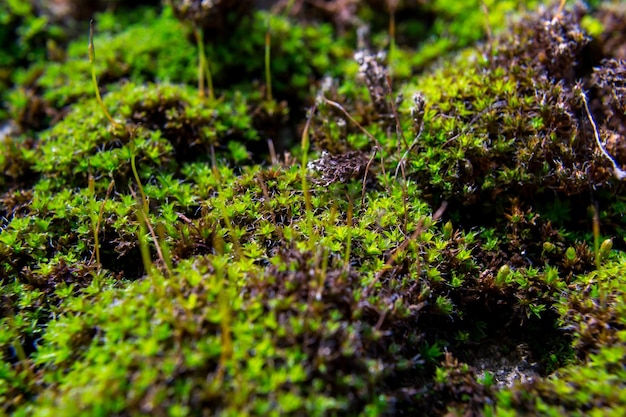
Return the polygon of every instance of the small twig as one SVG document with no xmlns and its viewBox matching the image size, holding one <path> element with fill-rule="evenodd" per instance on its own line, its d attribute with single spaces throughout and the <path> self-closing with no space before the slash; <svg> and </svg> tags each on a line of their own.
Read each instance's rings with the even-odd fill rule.
<svg viewBox="0 0 626 417">
<path fill-rule="evenodd" d="M 387 314 L 389 310 L 384 310 L 380 316 L 378 321 L 374 328 L 374 331 L 377 332 L 381 330 L 383 324 Z"/>
<path fill-rule="evenodd" d="M 395 171 L 394 178 L 397 178 L 400 168 L 404 169 L 404 164 L 405 164 L 409 154 L 414 147 L 418 144 L 420 138 L 424 127 L 424 123 L 425 101 L 421 95 L 416 94 L 413 98 L 415 106 L 411 108 L 411 114 L 413 119 L 414 127 L 417 127 L 414 140 L 406 150 L 400 159 Z"/>
<path fill-rule="evenodd" d="M 338 109 L 354 124 L 367 136 L 373 141 L 381 152 L 381 164 L 382 174 L 385 175 L 383 148 L 379 141 L 370 133 L 357 121 L 349 114 L 345 108 L 338 103 L 327 98 L 322 96 L 322 100 L 328 104 Z M 389 188 L 389 184 L 386 184 L 388 188 Z"/>
<path fill-rule="evenodd" d="M 611 163 L 613 167 L 615 176 L 618 180 L 622 180 L 626 179 L 626 172 L 619 167 L 617 163 L 608 152 L 607 152 L 602 143 L 598 131 L 597 126 L 590 112 L 585 94 L 581 91 L 580 95 L 582 99 L 585 110 L 594 132 L 594 136 L 597 144 L 603 154 Z"/>
<path fill-rule="evenodd" d="M 347 112 L 344 107 L 340 104 L 325 97 L 322 97 L 323 101 L 332 106 L 338 109 L 353 123 L 367 136 L 375 142 L 380 149 L 382 149 L 382 147 L 376 138 L 370 133 L 357 121 Z"/>
<path fill-rule="evenodd" d="M 407 150 L 400 159 L 395 171 L 394 175 L 394 179 L 396 179 L 398 175 L 398 173 L 401 169 L 404 170 L 404 166 L 406 163 L 406 161 L 411 150 L 417 145 L 419 138 L 419 134 L 414 140 Z"/>
<path fill-rule="evenodd" d="M 369 159 L 365 169 L 362 186 L 362 190 L 361 207 L 365 206 L 364 205 L 367 176 L 371 165 L 373 161 L 378 150 L 378 148 L 374 148 L 372 155 Z"/>
<path fill-rule="evenodd" d="M 216 178 L 220 179 L 219 178 L 219 171 L 217 165 L 217 161 L 215 152 L 215 148 L 213 143 L 211 143 L 210 146 L 210 152 L 212 168 L 213 172 L 216 173 Z"/>
<path fill-rule="evenodd" d="M 391 77 L 387 73 L 386 81 L 388 86 L 389 98 L 391 105 L 392 113 L 395 121 L 396 129 L 396 133 L 398 141 L 397 147 L 400 152 L 400 139 L 407 150 L 409 147 L 400 122 L 397 110 L 396 102 L 391 95 L 392 89 L 392 82 Z M 406 234 L 407 220 L 407 200 L 406 175 L 404 161 L 401 159 L 399 166 L 402 173 L 402 180 L 403 178 L 402 186 L 404 213 L 404 231 Z M 396 174 L 397 176 L 397 169 Z"/>
</svg>

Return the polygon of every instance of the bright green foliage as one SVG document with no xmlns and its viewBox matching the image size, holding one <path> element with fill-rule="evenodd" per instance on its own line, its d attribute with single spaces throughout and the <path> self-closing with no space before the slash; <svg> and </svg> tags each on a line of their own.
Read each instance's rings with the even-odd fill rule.
<svg viewBox="0 0 626 417">
<path fill-rule="evenodd" d="M 31 3 L 27 1 L 8 0 L 0 3 L 0 42 L 3 46 L 0 52 L 0 100 L 4 101 L 5 93 L 11 83 L 13 68 L 24 65 L 24 61 L 32 61 L 44 58 L 46 38 L 53 40 L 55 30 L 48 22 L 46 16 L 36 16 L 33 12 Z M 0 103 L 0 121 L 4 120 L 6 116 L 3 103 Z M 55 35 L 59 35 L 58 29 Z"/>
<path fill-rule="evenodd" d="M 489 35 L 493 36 L 505 30 L 513 17 L 522 11 L 536 9 L 541 2 L 535 0 L 513 1 L 489 0 L 485 1 L 473 0 L 460 2 L 452 0 L 427 1 L 429 2 L 398 1 L 395 16 L 395 41 L 397 47 L 390 58 L 394 78 L 408 79 L 418 71 L 422 71 L 429 65 L 445 56 L 485 39 Z M 373 39 L 376 45 L 381 48 L 388 48 L 389 38 L 386 30 L 390 24 L 386 6 L 381 10 L 372 10 L 364 6 L 360 14 L 365 21 L 373 21 L 376 28 L 382 29 L 380 33 L 374 34 Z M 373 3 L 387 3 L 382 1 Z"/>
<path fill-rule="evenodd" d="M 561 325 L 575 335 L 573 343 L 580 361 L 560 369 L 548 378 L 537 382 L 520 390 L 504 391 L 498 394 L 495 409 L 495 415 L 505 415 L 512 410 L 524 410 L 530 414 L 553 415 L 619 415 L 626 410 L 625 380 L 626 376 L 623 365 L 626 355 L 626 334 L 623 329 L 624 319 L 626 313 L 624 301 L 626 285 L 624 278 L 624 256 L 620 254 L 619 259 L 600 270 L 578 278 L 571 284 L 576 290 L 567 297 L 563 297 L 556 307 L 561 317 Z"/>
<path fill-rule="evenodd" d="M 96 52 L 96 68 L 101 88 L 126 78 L 139 83 L 150 81 L 173 82 L 191 82 L 196 76 L 195 68 L 196 52 L 194 45 L 187 38 L 186 32 L 179 22 L 167 13 L 157 17 L 151 12 L 147 12 L 142 21 L 129 25 L 119 34 L 114 32 L 119 29 L 114 23 L 108 24 L 109 15 L 101 15 L 105 31 L 100 33 L 99 17 L 95 20 L 97 33 L 94 40 Z M 32 91 L 41 90 L 40 98 L 45 106 L 57 111 L 81 99 L 94 97 L 89 63 L 87 56 L 86 38 L 82 38 L 68 45 L 66 58 L 60 62 L 48 62 L 44 65 L 37 65 L 15 80 L 20 84 L 26 85 L 11 92 L 9 104 L 12 114 L 16 117 L 28 111 L 34 100 Z M 115 33 L 110 34 L 107 29 Z"/>
<path fill-rule="evenodd" d="M 30 119 L 23 113 L 31 114 L 36 110 L 35 118 L 51 116 L 41 108 L 51 106 L 58 111 L 78 98 L 93 94 L 89 79 L 88 63 L 86 57 L 85 39 L 66 46 L 68 39 L 81 23 L 68 16 L 62 24 L 56 21 L 46 10 L 47 5 L 36 4 L 32 1 L 9 0 L 0 4 L 0 40 L 4 46 L 0 52 L 0 96 L 3 100 L 0 110 L 0 122 L 9 116 L 21 124 L 41 126 L 43 121 Z M 146 23 L 155 20 L 154 11 L 144 8 L 133 10 L 124 10 L 115 15 L 108 13 L 97 14 L 96 20 L 103 23 L 98 27 L 103 31 L 112 34 L 128 28 L 130 30 L 117 38 L 119 46 L 109 49 L 108 63 L 115 66 L 108 75 L 112 78 L 126 76 L 128 72 L 135 71 L 134 75 L 141 73 L 146 80 L 155 79 L 145 76 L 153 71 L 163 80 L 170 79 L 176 82 L 172 69 L 168 67 L 168 63 L 176 64 L 175 71 L 178 75 L 185 66 L 180 64 L 180 60 L 173 59 L 175 51 L 186 57 L 184 63 L 192 61 L 193 46 L 181 47 L 185 38 L 179 36 L 180 29 L 175 33 L 161 20 L 155 22 L 156 31 L 145 28 Z M 159 65 L 153 67 L 154 59 L 163 51 L 162 45 L 182 40 L 168 54 L 168 59 L 158 59 Z M 132 62 L 123 54 L 136 52 L 144 53 L 140 59 L 137 55 Z M 80 8 L 89 8 L 89 4 L 75 4 L 71 12 L 80 13 Z M 37 100 L 39 93 L 45 98 L 44 104 Z M 124 63 L 136 65 L 132 70 Z M 136 24 L 140 18 L 144 22 Z"/>
<path fill-rule="evenodd" d="M 172 171 L 177 162 L 199 159 L 207 161 L 211 146 L 216 147 L 225 142 L 224 138 L 228 136 L 229 140 L 249 141 L 257 138 L 246 103 L 240 94 L 207 105 L 198 96 L 196 89 L 163 83 L 158 85 L 149 84 L 141 86 L 127 84 L 118 91 L 107 95 L 104 101 L 111 113 L 128 128 L 120 131 L 108 126 L 94 99 L 90 100 L 77 107 L 78 111 L 68 114 L 63 121 L 42 134 L 40 147 L 32 153 L 33 169 L 48 177 L 71 176 L 70 184 L 85 184 L 89 172 L 97 178 L 122 176 L 128 180 L 130 152 L 135 152 L 140 165 L 144 170 L 157 166 L 162 173 Z"/>
<path fill-rule="evenodd" d="M 346 61 L 351 59 L 353 50 L 347 45 L 345 39 L 337 38 L 329 24 L 299 25 L 284 17 L 263 12 L 259 12 L 243 18 L 234 32 L 226 38 L 209 39 L 207 43 L 208 56 L 218 84 L 235 84 L 238 88 L 249 89 L 251 80 L 264 80 L 264 62 L 265 34 L 269 27 L 272 45 L 271 52 L 271 71 L 274 95 L 280 97 L 301 99 L 315 92 L 309 89 L 313 82 L 325 75 L 336 76 L 343 74 Z M 247 74 L 243 86 L 239 74 Z"/>
<path fill-rule="evenodd" d="M 537 7 L 539 2 L 533 0 L 525 1 L 507 1 L 493 0 L 483 1 L 475 0 L 460 2 L 452 0 L 427 2 L 424 7 L 423 14 L 435 16 L 428 34 L 423 38 L 425 42 L 420 46 L 417 52 L 409 58 L 413 67 L 421 67 L 437 59 L 453 50 L 457 50 L 465 47 L 484 38 L 490 30 L 494 34 L 500 33 L 505 28 L 513 13 L 523 10 L 531 10 Z"/>
<path fill-rule="evenodd" d="M 84 39 L 70 44 L 64 62 L 35 65 L 16 76 L 18 84 L 10 94 L 13 117 L 27 132 L 8 129 L 0 141 L 0 391 L 0 413 L 20 415 L 349 415 L 516 415 L 621 415 L 626 406 L 624 268 L 624 200 L 608 159 L 598 150 L 582 101 L 580 81 L 589 88 L 588 99 L 603 140 L 620 134 L 620 60 L 582 62 L 587 49 L 607 35 L 596 24 L 593 43 L 581 26 L 584 10 L 530 14 L 484 46 L 469 50 L 416 77 L 406 72 L 391 84 L 384 58 L 365 50 L 353 61 L 351 42 L 332 26 L 254 10 L 224 37 L 212 32 L 205 40 L 216 86 L 216 99 L 203 99 L 196 88 L 197 52 L 188 28 L 167 7 L 132 25 L 120 26 L 114 14 L 102 14 L 96 42 L 96 67 L 105 106 L 117 122 L 109 123 L 93 96 Z M 433 32 L 447 35 L 400 52 L 423 65 L 429 44 L 439 55 L 483 37 L 478 1 L 461 5 L 440 0 L 424 6 L 436 17 Z M 272 38 L 271 76 L 276 101 L 266 100 L 264 89 L 264 42 L 268 21 Z M 486 2 L 495 28 L 514 2 Z M 34 102 L 42 105 L 50 119 L 28 118 Z M 619 140 L 606 146 L 622 164 Z M 268 138 L 279 148 L 269 162 Z M 602 23 L 608 16 L 587 14 Z"/>
</svg>

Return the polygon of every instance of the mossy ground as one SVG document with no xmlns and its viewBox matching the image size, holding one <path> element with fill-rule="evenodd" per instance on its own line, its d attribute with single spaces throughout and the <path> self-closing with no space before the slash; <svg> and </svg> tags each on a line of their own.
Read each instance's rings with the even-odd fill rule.
<svg viewBox="0 0 626 417">
<path fill-rule="evenodd" d="M 129 11 L 122 8 L 96 14 L 95 67 L 110 123 L 94 96 L 85 37 L 54 24 L 44 12 L 11 1 L 0 6 L 1 38 L 19 45 L 2 51 L 0 135 L 0 413 L 18 415 L 592 415 L 626 414 L 626 250 L 622 171 L 626 164 L 625 7 L 621 2 L 595 2 L 588 6 L 511 2 L 371 2 L 288 2 L 271 11 L 253 9 L 251 2 L 215 2 L 215 9 L 191 15 L 176 2 Z M 198 55 L 191 21 L 204 24 L 204 42 L 216 96 L 198 90 Z M 389 3 L 396 4 L 395 45 L 389 47 Z M 264 70 L 265 42 L 269 32 L 271 95 Z M 370 33 L 360 38 L 353 33 L 364 23 L 371 23 Z"/>
</svg>

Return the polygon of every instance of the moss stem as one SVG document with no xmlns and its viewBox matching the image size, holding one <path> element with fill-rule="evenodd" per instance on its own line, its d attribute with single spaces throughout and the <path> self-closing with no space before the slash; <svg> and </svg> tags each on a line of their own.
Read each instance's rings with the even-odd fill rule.
<svg viewBox="0 0 626 417">
<path fill-rule="evenodd" d="M 307 180 L 307 174 L 308 154 L 310 146 L 309 133 L 310 123 L 317 108 L 315 105 L 310 111 L 305 125 L 303 131 L 301 141 L 302 154 L 301 167 L 301 178 L 303 194 L 305 199 L 305 207 L 307 219 L 311 218 L 308 214 L 312 213 L 312 205 Z"/>
<path fill-rule="evenodd" d="M 198 85 L 200 97 L 204 97 L 204 80 L 206 76 L 209 98 L 212 102 L 215 99 L 211 72 L 209 62 L 205 51 L 203 34 L 201 29 L 195 26 L 194 25 L 193 31 L 198 45 L 199 57 L 199 67 L 198 71 L 199 87 Z"/>
<path fill-rule="evenodd" d="M 115 121 L 108 111 L 104 104 L 100 94 L 98 85 L 97 80 L 95 66 L 95 49 L 93 41 L 93 35 L 94 31 L 93 26 L 93 18 L 90 22 L 90 29 L 89 40 L 88 53 L 91 69 L 92 81 L 98 102 L 106 117 L 109 121 L 116 129 L 121 127 L 119 123 Z"/>
<path fill-rule="evenodd" d="M 270 67 L 271 38 L 270 31 L 271 27 L 269 17 L 267 20 L 267 28 L 265 36 L 265 63 L 266 85 L 266 92 L 267 96 L 266 97 L 268 101 L 273 101 L 272 92 L 272 85 Z"/>
</svg>

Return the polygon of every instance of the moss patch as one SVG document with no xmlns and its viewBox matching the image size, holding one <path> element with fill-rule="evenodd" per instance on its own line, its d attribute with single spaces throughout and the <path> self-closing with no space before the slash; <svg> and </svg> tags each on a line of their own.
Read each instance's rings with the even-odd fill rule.
<svg viewBox="0 0 626 417">
<path fill-rule="evenodd" d="M 411 5 L 396 3 L 398 50 L 380 54 L 364 45 L 388 45 L 389 4 L 371 1 L 352 7 L 350 2 L 291 3 L 274 10 L 255 10 L 248 2 L 176 3 L 146 12 L 135 23 L 121 26 L 114 10 L 99 15 L 96 67 L 105 106 L 116 122 L 110 124 L 93 95 L 85 39 L 70 40 L 57 62 L 11 63 L 17 74 L 1 90 L 9 99 L 0 141 L 0 250 L 0 400 L 2 413 L 21 415 L 403 415 L 622 414 L 624 409 L 624 202 L 620 177 L 626 165 L 624 141 L 624 64 L 619 37 L 614 34 L 624 15 L 621 5 L 567 6 L 564 10 L 536 5 L 504 28 L 504 14 L 520 12 L 510 3 L 468 4 L 459 9 L 445 0 L 419 6 L 436 24 L 408 18 Z M 215 88 L 214 99 L 198 87 L 198 41 L 203 41 Z M 358 40 L 348 33 L 365 20 L 372 23 L 370 35 Z M 468 33 L 467 24 L 485 18 L 484 30 Z M 428 67 L 431 58 L 472 45 Z M 319 22 L 331 10 L 343 13 L 330 23 Z M 270 47 L 269 74 L 265 74 L 265 47 Z M 247 11 L 231 21 L 235 5 Z M 419 32 L 432 38 L 410 42 Z"/>
</svg>

